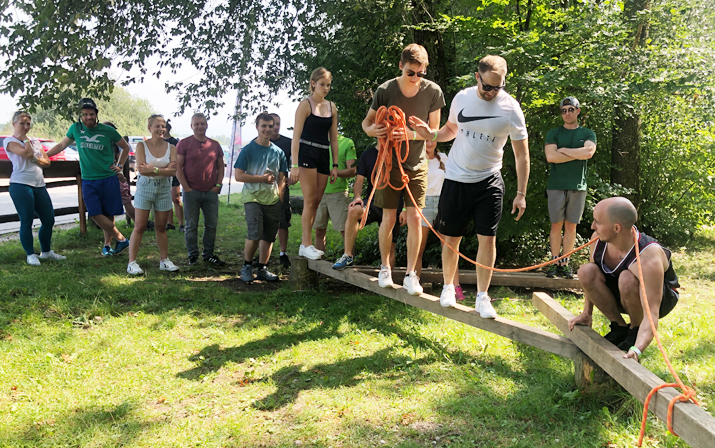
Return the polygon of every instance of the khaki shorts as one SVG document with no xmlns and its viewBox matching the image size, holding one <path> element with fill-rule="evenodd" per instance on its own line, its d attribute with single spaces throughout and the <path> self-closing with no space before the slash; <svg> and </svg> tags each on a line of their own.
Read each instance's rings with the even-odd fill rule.
<svg viewBox="0 0 715 448">
<path fill-rule="evenodd" d="M 425 198 L 428 180 L 427 179 L 427 168 L 415 171 L 404 170 L 410 179 L 408 187 L 417 204 L 413 204 L 405 189 L 395 190 L 390 187 L 376 191 L 374 197 L 374 204 L 378 207 L 385 209 L 397 209 L 400 197 L 404 196 L 404 201 L 405 207 L 411 207 L 415 206 L 421 209 L 425 207 Z M 393 167 L 390 176 L 390 184 L 398 188 L 402 186 L 401 173 L 399 167 Z"/>
<path fill-rule="evenodd" d="M 316 213 L 316 217 L 313 226 L 313 230 L 322 229 L 327 229 L 329 217 L 332 221 L 334 230 L 340 232 L 344 231 L 348 213 L 348 207 L 350 203 L 347 191 L 343 192 L 329 193 L 324 194 L 322 198 Z"/>
<path fill-rule="evenodd" d="M 588 191 L 566 190 L 547 190 L 548 202 L 548 209 L 551 223 L 558 223 L 564 221 L 576 224 L 580 223 L 585 207 L 585 202 Z"/>
</svg>

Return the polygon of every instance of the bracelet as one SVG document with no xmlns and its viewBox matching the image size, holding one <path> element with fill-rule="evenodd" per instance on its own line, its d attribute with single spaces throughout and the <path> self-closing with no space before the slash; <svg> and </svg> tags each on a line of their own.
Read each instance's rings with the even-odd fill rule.
<svg viewBox="0 0 715 448">
<path fill-rule="evenodd" d="M 294 164 L 293 163 L 292 168 L 297 168 L 300 166 L 296 164 Z"/>
<path fill-rule="evenodd" d="M 154 173 L 157 174 L 159 173 L 159 168 L 157 167 L 154 168 Z"/>
<path fill-rule="evenodd" d="M 521 192 L 522 191 L 517 191 L 517 194 L 522 194 L 520 195 L 526 196 L 525 193 Z"/>
<path fill-rule="evenodd" d="M 218 183 L 216 183 L 215 186 L 218 187 L 222 187 L 222 184 Z"/>
<path fill-rule="evenodd" d="M 639 358 L 641 357 L 642 353 L 637 347 L 633 346 L 631 346 L 629 350 L 634 352 L 635 353 L 636 353 Z"/>
<path fill-rule="evenodd" d="M 336 168 L 340 165 L 337 164 L 333 164 L 332 167 Z"/>
<path fill-rule="evenodd" d="M 433 142 L 437 140 L 438 136 L 438 132 L 436 129 L 434 132 L 434 138 L 432 140 Z"/>
</svg>

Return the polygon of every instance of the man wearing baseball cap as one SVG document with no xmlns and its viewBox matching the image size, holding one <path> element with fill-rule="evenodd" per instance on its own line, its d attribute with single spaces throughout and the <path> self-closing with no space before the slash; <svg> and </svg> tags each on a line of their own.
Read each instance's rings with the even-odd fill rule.
<svg viewBox="0 0 715 448">
<path fill-rule="evenodd" d="M 545 142 L 546 159 L 550 164 L 550 172 L 547 186 L 548 206 L 551 225 L 550 236 L 550 245 L 552 258 L 558 258 L 561 254 L 570 252 L 574 247 L 576 235 L 576 226 L 580 222 L 584 209 L 587 190 L 587 162 L 596 152 L 596 134 L 591 130 L 580 126 L 578 119 L 581 110 L 579 101 L 575 97 L 569 96 L 560 101 L 560 111 L 564 124 L 548 132 Z M 573 273 L 568 264 L 568 257 L 556 264 L 551 264 L 546 274 L 550 278 L 560 276 L 573 279 Z"/>
<path fill-rule="evenodd" d="M 79 103 L 80 115 L 79 120 L 71 125 L 65 137 L 56 145 L 47 152 L 48 157 L 61 152 L 75 140 L 80 157 L 80 165 L 82 177 L 82 188 L 83 198 L 89 215 L 104 232 L 104 246 L 101 255 L 106 256 L 118 254 L 128 247 L 129 241 L 117 229 L 114 222 L 115 216 L 124 214 L 119 184 L 117 176 L 131 151 L 129 145 L 114 128 L 98 122 L 98 109 L 95 102 L 89 98 L 82 98 Z M 115 166 L 114 159 L 113 143 L 117 144 L 122 151 Z M 110 246 L 113 238 L 117 241 L 113 250 Z"/>
</svg>

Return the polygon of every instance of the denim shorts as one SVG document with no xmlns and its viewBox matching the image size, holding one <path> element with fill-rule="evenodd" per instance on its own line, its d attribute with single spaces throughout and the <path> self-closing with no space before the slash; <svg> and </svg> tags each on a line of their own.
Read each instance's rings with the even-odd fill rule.
<svg viewBox="0 0 715 448">
<path fill-rule="evenodd" d="M 426 196 L 425 201 L 425 207 L 421 210 L 424 216 L 431 225 L 433 225 L 438 212 L 439 200 L 440 196 Z M 422 219 L 420 224 L 424 227 L 428 227 L 426 222 Z"/>
</svg>

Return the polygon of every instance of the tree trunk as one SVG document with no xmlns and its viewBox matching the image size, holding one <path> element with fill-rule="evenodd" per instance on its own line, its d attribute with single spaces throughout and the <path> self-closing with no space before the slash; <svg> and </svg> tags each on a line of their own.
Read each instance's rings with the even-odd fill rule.
<svg viewBox="0 0 715 448">
<path fill-rule="evenodd" d="M 443 33 L 437 31 L 420 29 L 413 30 L 413 42 L 424 46 L 429 56 L 429 64 L 427 77 L 437 83 L 446 95 L 449 85 L 448 81 L 451 75 L 449 68 L 453 66 L 454 55 L 448 55 L 445 49 Z M 417 0 L 413 0 L 413 8 L 414 24 L 427 23 L 433 23 L 435 17 L 439 17 L 441 1 Z"/>
<path fill-rule="evenodd" d="M 616 114 L 612 136 L 611 161 L 611 183 L 632 189 L 633 193 L 626 195 L 638 209 L 640 201 L 640 169 L 641 147 L 640 141 L 641 135 L 640 129 L 641 121 L 639 116 L 630 112 L 622 105 L 616 104 Z"/>
</svg>

